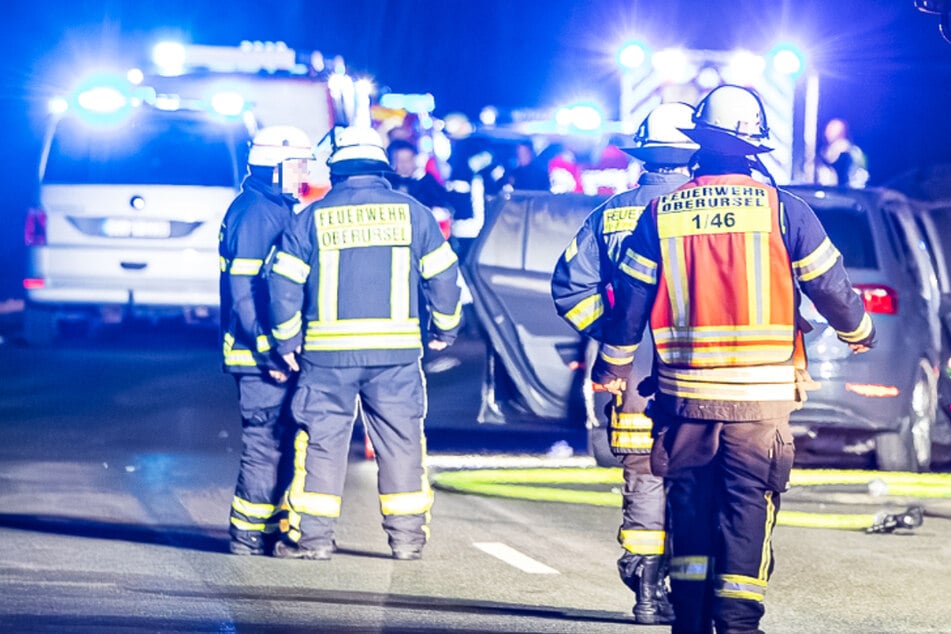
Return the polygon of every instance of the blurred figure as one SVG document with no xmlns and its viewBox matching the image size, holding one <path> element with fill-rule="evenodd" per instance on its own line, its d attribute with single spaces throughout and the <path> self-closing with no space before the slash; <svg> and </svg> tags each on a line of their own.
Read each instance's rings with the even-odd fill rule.
<svg viewBox="0 0 951 634">
<path fill-rule="evenodd" d="M 220 284 L 224 371 L 234 375 L 238 386 L 243 448 L 230 519 L 231 552 L 240 555 L 269 555 L 277 525 L 276 515 L 283 483 L 279 482 L 279 467 L 284 429 L 279 420 L 293 386 L 287 366 L 276 352 L 269 319 L 269 296 L 266 282 L 262 274 L 267 256 L 279 236 L 292 219 L 297 196 L 286 191 L 300 192 L 306 175 L 300 160 L 312 158 L 311 142 L 305 132 L 289 126 L 275 126 L 262 129 L 254 136 L 248 157 L 249 173 L 242 184 L 242 190 L 226 212 L 219 235 L 219 252 L 221 263 Z"/>
<path fill-rule="evenodd" d="M 515 153 L 515 165 L 510 171 L 507 178 L 508 183 L 513 189 L 524 190 L 547 191 L 549 187 L 549 180 L 545 168 L 537 159 L 532 143 L 528 141 L 521 141 L 516 144 Z"/>
<path fill-rule="evenodd" d="M 291 369 L 301 372 L 291 407 L 299 428 L 294 444 L 294 476 L 285 499 L 289 514 L 285 532 L 273 551 L 278 558 L 330 559 L 335 548 L 335 525 L 340 513 L 352 430 L 359 408 L 377 455 L 379 505 L 393 558 L 402 560 L 419 559 L 429 536 L 429 514 L 434 498 L 426 475 L 424 421 L 427 397 L 420 362 L 422 347 L 416 297 L 422 292 L 430 308 L 428 349 L 443 350 L 455 340 L 462 321 L 457 259 L 429 210 L 410 196 L 393 190 L 383 175 L 391 170 L 378 133 L 367 127 L 334 128 L 330 137 L 333 149 L 328 160 L 333 185 L 326 197 L 304 209 L 280 238 L 268 280 L 276 348 Z"/>
<path fill-rule="evenodd" d="M 432 210 L 439 223 L 444 236 L 448 238 L 451 224 L 452 210 L 446 189 L 425 167 L 419 164 L 417 147 L 412 141 L 401 139 L 393 139 L 387 147 L 387 155 L 392 171 L 386 175 L 394 190 L 408 194 Z"/>
<path fill-rule="evenodd" d="M 819 154 L 820 161 L 817 167 L 817 179 L 821 185 L 838 185 L 859 188 L 865 187 L 869 179 L 868 162 L 865 154 L 850 138 L 847 124 L 843 119 L 833 118 L 826 125 L 824 131 L 824 145 Z"/>
</svg>

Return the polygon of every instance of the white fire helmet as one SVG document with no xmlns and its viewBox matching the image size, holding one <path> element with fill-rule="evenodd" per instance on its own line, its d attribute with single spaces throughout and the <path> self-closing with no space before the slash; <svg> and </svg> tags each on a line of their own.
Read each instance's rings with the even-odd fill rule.
<svg viewBox="0 0 951 634">
<path fill-rule="evenodd" d="M 248 164 L 252 166 L 265 167 L 275 167 L 285 160 L 294 159 L 313 159 L 313 148 L 307 134 L 297 127 L 281 125 L 265 127 L 258 131 L 253 138 L 248 157 Z"/>
<path fill-rule="evenodd" d="M 750 89 L 736 85 L 724 84 L 712 90 L 698 105 L 693 118 L 694 124 L 693 129 L 683 129 L 684 133 L 698 143 L 702 149 L 718 154 L 730 156 L 748 156 L 773 150 L 762 143 L 769 138 L 765 111 L 762 103 L 758 96 Z"/>
<path fill-rule="evenodd" d="M 652 164 L 681 166 L 687 164 L 700 146 L 683 133 L 681 129 L 693 127 L 694 108 L 688 104 L 680 102 L 667 102 L 655 107 L 642 122 L 634 137 L 634 146 L 622 150 L 647 164 Z"/>
<path fill-rule="evenodd" d="M 332 175 L 347 176 L 358 174 L 370 174 L 392 171 L 379 133 L 371 127 L 363 126 L 335 127 L 331 132 L 330 138 L 331 144 L 331 153 L 327 160 Z"/>
</svg>

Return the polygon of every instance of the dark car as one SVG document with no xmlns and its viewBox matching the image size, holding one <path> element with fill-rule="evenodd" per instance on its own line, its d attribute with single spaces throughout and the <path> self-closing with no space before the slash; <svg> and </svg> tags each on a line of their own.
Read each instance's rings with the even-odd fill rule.
<svg viewBox="0 0 951 634">
<path fill-rule="evenodd" d="M 811 372 L 821 386 L 791 420 L 802 444 L 839 452 L 872 452 L 880 468 L 890 470 L 920 470 L 929 467 L 936 416 L 938 366 L 941 362 L 940 293 L 931 258 L 910 202 L 898 192 L 884 189 L 856 190 L 792 186 L 790 190 L 809 201 L 840 251 L 855 286 L 871 312 L 878 331 L 878 347 L 866 354 L 853 356 L 806 299 L 801 310 L 814 329 L 806 336 Z M 588 213 L 604 200 L 600 197 L 517 192 L 502 194 L 488 204 L 486 224 L 467 256 L 463 270 L 472 293 L 474 309 L 488 340 L 490 352 L 483 416 L 503 420 L 527 416 L 591 427 L 592 415 L 584 394 L 585 341 L 556 315 L 550 296 L 551 272 L 557 259 Z M 650 366 L 650 348 L 646 339 L 635 360 L 641 373 Z"/>
</svg>

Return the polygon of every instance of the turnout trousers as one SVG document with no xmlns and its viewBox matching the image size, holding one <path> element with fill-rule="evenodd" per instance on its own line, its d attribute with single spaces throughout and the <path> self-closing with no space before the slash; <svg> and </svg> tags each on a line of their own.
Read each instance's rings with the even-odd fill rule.
<svg viewBox="0 0 951 634">
<path fill-rule="evenodd" d="M 787 416 L 761 420 L 725 422 L 664 416 L 666 428 L 663 443 L 669 462 L 666 476 L 671 540 L 670 580 L 676 620 L 671 631 L 675 634 L 710 633 L 714 624 L 718 634 L 759 632 L 758 625 L 764 613 L 764 597 L 774 564 L 771 538 L 780 504 L 780 493 L 786 490 L 793 461 L 794 449 Z"/>
<path fill-rule="evenodd" d="M 267 543 L 277 530 L 279 504 L 290 477 L 282 478 L 282 448 L 288 426 L 283 424 L 282 413 L 286 398 L 293 388 L 286 384 L 279 384 L 265 375 L 235 375 L 239 396 L 239 407 L 242 420 L 242 452 L 238 477 L 230 514 L 230 533 L 232 541 L 244 545 L 251 553 L 268 549 Z"/>
<path fill-rule="evenodd" d="M 433 496 L 425 469 L 425 437 L 423 431 L 426 403 L 424 379 L 419 361 L 402 365 L 363 367 L 319 367 L 308 363 L 304 357 L 297 390 L 292 401 L 292 412 L 300 427 L 294 442 L 294 475 L 286 497 L 289 514 L 287 538 L 304 550 L 333 546 L 336 521 L 340 514 L 352 429 L 358 413 L 362 411 L 366 429 L 375 450 L 378 469 L 378 486 L 382 523 L 391 547 L 422 547 L 428 539 L 428 525 Z"/>
</svg>

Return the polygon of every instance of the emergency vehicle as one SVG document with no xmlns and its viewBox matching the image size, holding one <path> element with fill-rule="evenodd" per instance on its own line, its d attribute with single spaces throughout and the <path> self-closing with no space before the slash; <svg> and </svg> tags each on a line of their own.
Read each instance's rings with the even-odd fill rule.
<svg viewBox="0 0 951 634">
<path fill-rule="evenodd" d="M 289 124 L 302 128 L 316 141 L 337 124 L 349 124 L 362 114 L 369 120 L 369 90 L 348 76 L 339 57 L 328 67 L 319 53 L 300 54 L 279 43 L 245 43 L 238 47 L 207 47 L 165 43 L 155 46 L 152 66 L 121 75 L 97 73 L 82 78 L 70 93 L 50 100 L 50 117 L 42 146 L 37 201 L 26 217 L 25 238 L 27 249 L 25 340 L 35 344 L 49 344 L 67 323 L 80 332 L 89 324 L 122 321 L 130 317 L 184 316 L 188 321 L 216 324 L 218 305 L 217 237 L 221 221 L 245 174 L 248 142 L 259 125 Z M 317 160 L 309 177 L 308 202 L 322 196 L 330 186 L 325 163 Z"/>
</svg>

